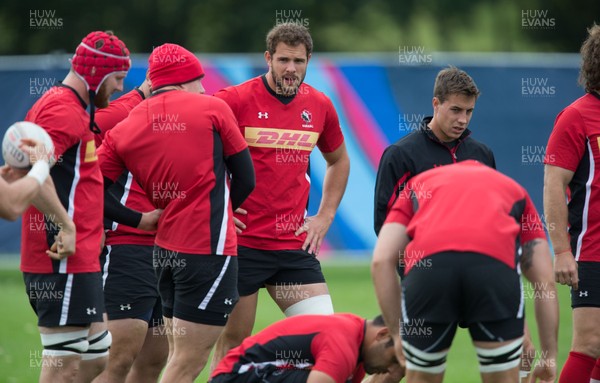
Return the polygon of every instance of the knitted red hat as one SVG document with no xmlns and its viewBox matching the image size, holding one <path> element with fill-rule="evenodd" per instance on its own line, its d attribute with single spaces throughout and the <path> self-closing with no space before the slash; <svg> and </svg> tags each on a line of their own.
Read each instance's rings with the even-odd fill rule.
<svg viewBox="0 0 600 383">
<path fill-rule="evenodd" d="M 181 46 L 176 44 L 166 43 L 154 49 L 149 58 L 149 76 L 152 89 L 156 90 L 164 86 L 183 84 L 201 78 L 204 74 L 201 64 L 197 57 L 191 52 Z"/>
<path fill-rule="evenodd" d="M 131 66 L 129 51 L 123 42 L 116 36 L 100 31 L 96 31 L 90 33 L 85 37 L 77 48 L 72 60 L 72 70 L 85 82 L 88 91 L 96 91 L 107 77 L 116 72 L 121 72 L 125 75 Z"/>
</svg>

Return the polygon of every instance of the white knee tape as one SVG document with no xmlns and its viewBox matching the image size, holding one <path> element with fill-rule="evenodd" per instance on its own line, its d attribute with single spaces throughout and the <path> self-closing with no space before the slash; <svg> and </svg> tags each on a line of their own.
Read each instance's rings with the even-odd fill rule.
<svg viewBox="0 0 600 383">
<path fill-rule="evenodd" d="M 431 374 L 439 374 L 444 372 L 446 367 L 446 361 L 448 350 L 436 352 L 428 352 L 422 351 L 411 345 L 406 341 L 402 341 L 403 349 L 406 361 L 406 366 L 407 370 L 415 371 L 419 371 Z"/>
<path fill-rule="evenodd" d="M 331 298 L 329 294 L 325 294 L 308 298 L 294 304 L 287 308 L 284 313 L 288 317 L 298 315 L 329 315 L 334 313 L 332 302 Z"/>
<path fill-rule="evenodd" d="M 112 338 L 111 334 L 107 329 L 103 332 L 97 333 L 89 337 L 89 347 L 87 351 L 82 356 L 82 360 L 91 360 L 99 358 L 108 356 L 109 351 L 108 351 L 112 343 Z"/>
<path fill-rule="evenodd" d="M 476 347 L 476 350 L 480 365 L 480 373 L 490 373 L 504 371 L 517 367 L 520 363 L 523 343 L 523 338 L 521 337 L 504 346 L 493 349 L 484 349 Z"/>
<path fill-rule="evenodd" d="M 69 356 L 78 355 L 88 350 L 88 344 L 87 337 L 89 330 L 85 330 L 48 334 L 41 334 L 41 341 L 44 348 L 42 355 L 54 357 L 63 356 Z"/>
</svg>

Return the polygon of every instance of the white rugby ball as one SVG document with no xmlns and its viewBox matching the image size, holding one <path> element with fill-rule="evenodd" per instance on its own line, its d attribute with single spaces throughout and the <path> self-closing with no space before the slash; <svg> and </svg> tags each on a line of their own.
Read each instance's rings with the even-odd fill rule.
<svg viewBox="0 0 600 383">
<path fill-rule="evenodd" d="M 52 140 L 46 131 L 41 127 L 34 123 L 26 121 L 21 121 L 15 123 L 8 128 L 4 136 L 2 143 L 2 155 L 6 164 L 12 167 L 24 169 L 31 166 L 30 161 L 29 154 L 19 148 L 22 138 L 29 138 L 41 142 L 45 145 L 46 149 L 51 155 L 51 164 L 54 164 L 54 146 Z"/>
</svg>

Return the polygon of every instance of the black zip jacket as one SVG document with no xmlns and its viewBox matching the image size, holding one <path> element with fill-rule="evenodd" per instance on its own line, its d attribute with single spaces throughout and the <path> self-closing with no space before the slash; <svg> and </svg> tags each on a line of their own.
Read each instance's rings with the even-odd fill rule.
<svg viewBox="0 0 600 383">
<path fill-rule="evenodd" d="M 374 209 L 374 232 L 378 235 L 388 213 L 396 199 L 408 180 L 418 174 L 436 167 L 450 164 L 470 159 L 476 160 L 496 169 L 494 155 L 490 148 L 470 137 L 471 130 L 466 129 L 461 136 L 454 142 L 445 144 L 440 141 L 427 126 L 433 117 L 425 117 L 421 123 L 419 130 L 413 132 L 402 138 L 395 143 L 386 148 L 381 158 L 376 179 Z"/>
</svg>

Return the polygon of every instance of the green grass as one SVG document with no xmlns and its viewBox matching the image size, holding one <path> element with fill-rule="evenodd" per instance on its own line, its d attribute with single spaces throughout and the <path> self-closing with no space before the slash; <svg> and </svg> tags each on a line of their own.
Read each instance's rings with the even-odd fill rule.
<svg viewBox="0 0 600 383">
<path fill-rule="evenodd" d="M 0 269 L 0 306 L 2 313 L 0 321 L 0 383 L 37 382 L 40 370 L 38 366 L 41 349 L 36 323 L 36 318 L 28 302 L 21 274 L 15 269 Z M 334 263 L 325 263 L 323 269 L 328 282 L 336 312 L 351 312 L 365 317 L 372 318 L 379 313 L 371 282 L 368 264 L 343 264 L 339 261 Z M 480 382 L 476 356 L 467 331 L 459 329 L 449 354 L 445 382 L 456 383 L 471 383 Z M 571 333 L 571 312 L 567 288 L 559 286 L 559 298 L 561 306 L 561 314 L 560 318 L 558 372 L 564 363 L 570 347 Z M 255 332 L 284 317 L 266 292 L 261 290 Z M 527 317 L 536 345 L 539 345 L 533 312 L 533 299 L 527 299 Z M 205 370 L 195 382 L 207 382 L 207 373 Z"/>
</svg>

